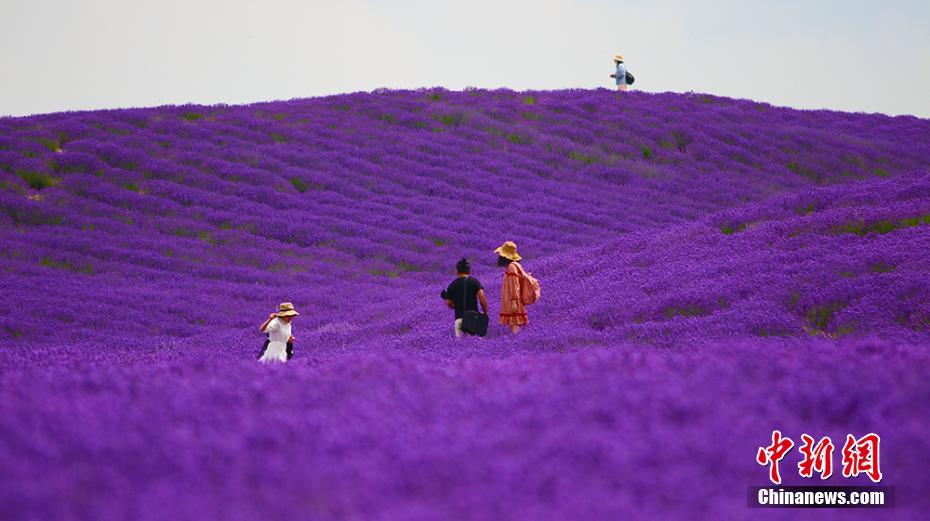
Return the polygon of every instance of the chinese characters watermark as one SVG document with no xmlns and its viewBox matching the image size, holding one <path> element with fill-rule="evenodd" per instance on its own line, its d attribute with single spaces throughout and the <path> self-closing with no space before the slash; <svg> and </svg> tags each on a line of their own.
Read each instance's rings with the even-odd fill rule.
<svg viewBox="0 0 930 521">
<path fill-rule="evenodd" d="M 842 474 L 845 479 L 863 474 L 876 483 L 882 481 L 882 474 L 880 468 L 880 436 L 874 433 L 870 433 L 858 438 L 848 433 L 842 451 Z M 806 433 L 801 435 L 802 444 L 799 448 L 803 458 L 797 465 L 800 477 L 812 478 L 815 472 L 819 474 L 822 481 L 833 475 L 833 459 L 834 445 L 830 437 L 825 436 L 817 440 Z M 759 447 L 756 456 L 756 462 L 763 466 L 769 466 L 769 478 L 772 484 L 781 485 L 780 463 L 795 445 L 793 440 L 785 436 L 778 430 L 773 430 L 772 435 L 772 443 L 765 447 Z"/>
</svg>

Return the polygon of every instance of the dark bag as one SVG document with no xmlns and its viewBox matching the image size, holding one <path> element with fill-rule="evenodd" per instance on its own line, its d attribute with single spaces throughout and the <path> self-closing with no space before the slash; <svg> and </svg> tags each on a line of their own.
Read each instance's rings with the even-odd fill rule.
<svg viewBox="0 0 930 521">
<path fill-rule="evenodd" d="M 628 71 L 625 74 L 625 78 L 627 86 L 628 85 L 632 85 L 635 81 L 635 79 L 633 75 Z"/>
<path fill-rule="evenodd" d="M 472 310 L 464 311 L 462 322 L 462 331 L 464 332 L 482 337 L 487 334 L 489 319 L 488 315 Z"/>
<path fill-rule="evenodd" d="M 474 335 L 477 335 L 482 337 L 486 335 L 488 327 L 489 319 L 488 315 L 480 313 L 475 310 L 464 310 L 467 300 L 467 294 L 468 288 L 467 281 L 469 277 L 466 277 L 463 282 L 463 298 L 462 302 L 463 314 L 462 323 L 461 327 L 463 332 Z"/>
</svg>

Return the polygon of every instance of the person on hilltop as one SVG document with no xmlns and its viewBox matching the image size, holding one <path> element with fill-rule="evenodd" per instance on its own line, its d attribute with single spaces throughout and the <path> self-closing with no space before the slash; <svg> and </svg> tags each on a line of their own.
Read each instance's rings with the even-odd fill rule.
<svg viewBox="0 0 930 521">
<path fill-rule="evenodd" d="M 539 282 L 527 273 L 519 262 L 522 258 L 517 251 L 517 245 L 511 241 L 507 241 L 493 251 L 498 254 L 498 265 L 506 268 L 501 291 L 500 324 L 509 326 L 511 333 L 516 334 L 528 323 L 528 318 L 525 305 L 535 303 L 539 296 Z"/>
<path fill-rule="evenodd" d="M 440 295 L 445 301 L 448 307 L 454 309 L 455 314 L 454 325 L 454 332 L 456 337 L 461 337 L 466 334 L 483 336 L 486 331 L 488 308 L 487 300 L 482 285 L 478 279 L 471 276 L 471 266 L 467 259 L 463 258 L 457 262 L 456 267 L 457 276 Z M 470 327 L 462 328 L 467 311 L 477 313 L 479 301 L 483 310 L 484 320 L 484 331 L 475 331 Z"/>
<path fill-rule="evenodd" d="M 258 360 L 263 363 L 274 362 L 285 362 L 292 358 L 294 338 L 292 334 L 291 319 L 299 315 L 291 302 L 285 302 L 280 304 L 277 312 L 271 314 L 260 327 L 259 332 L 268 335 Z"/>
<path fill-rule="evenodd" d="M 621 54 L 617 54 L 614 59 L 615 67 L 615 72 L 610 75 L 611 78 L 614 78 L 619 92 L 628 90 L 628 85 L 633 84 L 632 75 L 628 73 L 624 62 L 624 58 Z"/>
</svg>

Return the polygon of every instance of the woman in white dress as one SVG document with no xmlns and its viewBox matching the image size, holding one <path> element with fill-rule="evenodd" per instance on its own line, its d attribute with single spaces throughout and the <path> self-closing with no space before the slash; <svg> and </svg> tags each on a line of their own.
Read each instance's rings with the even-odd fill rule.
<svg viewBox="0 0 930 521">
<path fill-rule="evenodd" d="M 278 312 L 270 314 L 268 318 L 260 327 L 260 333 L 268 333 L 268 341 L 265 349 L 259 359 L 259 362 L 265 363 L 270 362 L 286 362 L 288 358 L 287 347 L 288 343 L 292 343 L 295 339 L 291 334 L 291 320 L 300 314 L 294 308 L 293 304 L 289 302 L 280 304 Z"/>
</svg>

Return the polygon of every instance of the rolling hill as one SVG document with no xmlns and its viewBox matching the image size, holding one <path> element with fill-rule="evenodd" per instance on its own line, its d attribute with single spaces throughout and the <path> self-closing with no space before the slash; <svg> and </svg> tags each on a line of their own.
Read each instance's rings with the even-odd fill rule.
<svg viewBox="0 0 930 521">
<path fill-rule="evenodd" d="M 765 484 L 767 473 L 753 458 L 776 428 L 798 441 L 801 435 L 881 434 L 885 484 L 896 486 L 899 505 L 888 516 L 919 519 L 925 499 L 930 363 L 930 121 L 911 117 L 796 110 L 702 94 L 617 94 L 609 91 L 424 90 L 375 92 L 237 106 L 179 106 L 54 114 L 0 119 L 0 469 L 9 484 L 0 489 L 0 508 L 19 519 L 148 518 L 480 519 L 757 518 L 746 506 L 746 486 Z M 544 289 L 526 331 L 512 338 L 494 324 L 487 338 L 456 341 L 438 291 L 453 278 L 456 259 L 469 257 L 497 313 L 501 275 L 492 249 L 512 239 Z M 258 365 L 259 324 L 281 300 L 297 305 L 295 359 L 278 367 Z M 800 483 L 793 454 L 781 464 L 788 483 Z M 868 479 L 832 477 L 827 484 L 869 483 Z M 827 510 L 824 517 L 866 513 Z"/>
</svg>

